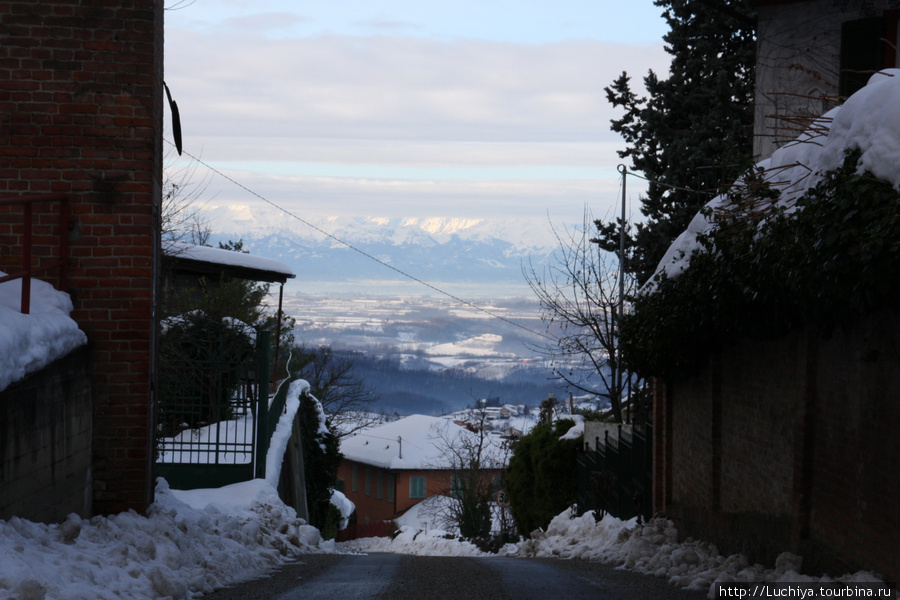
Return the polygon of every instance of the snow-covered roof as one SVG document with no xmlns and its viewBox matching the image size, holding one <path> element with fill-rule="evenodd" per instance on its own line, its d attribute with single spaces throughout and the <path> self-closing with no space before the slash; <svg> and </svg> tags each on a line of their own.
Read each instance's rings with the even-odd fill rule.
<svg viewBox="0 0 900 600">
<path fill-rule="evenodd" d="M 218 266 L 226 266 L 254 272 L 261 274 L 275 274 L 279 276 L 274 280 L 282 280 L 296 277 L 291 268 L 277 260 L 256 256 L 242 252 L 189 244 L 175 241 L 164 241 L 162 247 L 163 253 L 167 258 Z M 270 279 L 256 279 L 260 281 L 267 281 Z"/>
<path fill-rule="evenodd" d="M 402 419 L 369 429 L 341 441 L 341 451 L 345 459 L 385 469 L 400 470 L 421 470 L 449 468 L 450 464 L 447 458 L 447 446 L 459 440 L 474 439 L 476 434 L 444 418 L 421 415 L 412 415 Z M 501 460 L 501 449 L 491 440 L 487 440 L 493 459 Z"/>
<path fill-rule="evenodd" d="M 843 163 L 846 149 L 859 149 L 861 153 L 858 172 L 868 171 L 878 178 L 900 187 L 900 89 L 900 69 L 885 69 L 873 75 L 867 85 L 848 98 L 843 105 L 833 109 L 815 121 L 811 128 L 793 141 L 776 150 L 770 158 L 759 163 L 770 186 L 782 193 L 777 204 L 789 209 L 808 190 L 820 182 L 824 174 L 837 168 Z M 692 254 L 699 249 L 698 235 L 709 231 L 712 226 L 711 218 L 701 212 L 696 215 L 687 228 L 671 245 L 657 267 L 657 273 L 665 272 L 669 277 L 676 277 L 688 266 Z M 706 205 L 711 215 L 729 205 L 728 195 L 719 195 Z"/>
</svg>

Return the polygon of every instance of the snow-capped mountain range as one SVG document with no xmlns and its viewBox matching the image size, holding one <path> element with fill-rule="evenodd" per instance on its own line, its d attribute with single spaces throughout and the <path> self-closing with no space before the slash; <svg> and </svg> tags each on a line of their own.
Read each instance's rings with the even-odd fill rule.
<svg viewBox="0 0 900 600">
<path fill-rule="evenodd" d="M 390 267 L 424 280 L 457 283 L 490 284 L 525 283 L 521 268 L 530 260 L 535 264 L 542 264 L 557 245 L 549 221 L 536 219 L 422 218 L 327 217 L 296 218 L 275 209 L 260 209 L 243 206 L 215 207 L 208 211 L 213 232 L 210 243 L 243 240 L 244 248 L 256 255 L 281 261 L 306 281 L 360 281 L 397 280 L 399 274 Z"/>
</svg>

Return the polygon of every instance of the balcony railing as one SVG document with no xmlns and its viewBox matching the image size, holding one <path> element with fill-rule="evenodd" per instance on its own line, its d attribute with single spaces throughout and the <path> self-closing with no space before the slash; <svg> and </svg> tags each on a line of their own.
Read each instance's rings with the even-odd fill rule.
<svg viewBox="0 0 900 600">
<path fill-rule="evenodd" d="M 23 217 L 21 238 L 22 254 L 22 267 L 21 271 L 0 277 L 0 283 L 22 278 L 21 295 L 21 312 L 28 315 L 30 310 L 31 278 L 35 275 L 59 267 L 59 289 L 64 290 L 66 286 L 66 268 L 68 260 L 68 196 L 64 194 L 42 194 L 11 197 L 0 197 L 0 206 L 13 205 L 22 205 Z M 59 203 L 59 224 L 57 260 L 53 262 L 39 266 L 32 266 L 34 218 L 34 206 L 38 203 Z"/>
</svg>

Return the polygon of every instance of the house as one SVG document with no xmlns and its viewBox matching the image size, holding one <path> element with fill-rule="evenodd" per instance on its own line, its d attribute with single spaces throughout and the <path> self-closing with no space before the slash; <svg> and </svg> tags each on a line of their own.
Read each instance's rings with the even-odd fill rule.
<svg viewBox="0 0 900 600">
<path fill-rule="evenodd" d="M 896 0 L 852 0 L 837 2 L 830 0 L 758 0 L 757 65 L 755 105 L 754 154 L 761 159 L 767 158 L 778 147 L 791 140 L 802 130 L 805 119 L 818 117 L 863 86 L 871 75 L 880 69 L 900 66 L 899 39 L 900 2 Z"/>
<path fill-rule="evenodd" d="M 39 275 L 72 297 L 72 317 L 88 338 L 88 345 L 51 366 L 52 373 L 35 373 L 0 392 L 0 519 L 14 513 L 33 520 L 57 520 L 72 512 L 85 516 L 132 510 L 143 512 L 152 500 L 153 405 L 159 241 L 163 145 L 163 2 L 156 0 L 99 1 L 44 0 L 3 4 L 0 62 L 5 65 L 0 100 L 0 197 L 11 202 L 0 204 L 0 270 L 12 275 L 29 266 L 65 263 Z M 24 203 L 34 203 L 30 227 L 34 243 L 26 244 L 28 211 Z M 24 255 L 30 246 L 31 261 Z"/>
<path fill-rule="evenodd" d="M 812 330 L 793 331 L 777 339 L 738 339 L 712 355 L 698 372 L 655 382 L 653 409 L 654 462 L 653 467 L 654 509 L 674 520 L 681 536 L 710 540 L 723 554 L 742 553 L 752 561 L 773 564 L 780 552 L 791 551 L 803 557 L 803 571 L 836 575 L 861 569 L 871 570 L 894 582 L 900 577 L 900 467 L 900 400 L 900 318 L 895 311 L 880 311 L 856 320 L 852 327 L 836 328 L 829 337 Z M 763 1 L 759 3 L 759 62 L 757 68 L 757 152 L 770 157 L 781 141 L 769 135 L 779 119 L 802 118 L 822 112 L 834 96 L 847 94 L 860 86 L 854 75 L 893 64 L 899 2 Z M 890 103 L 871 108 L 887 111 L 900 110 Z M 828 143 L 818 139 L 805 150 Z"/>
<path fill-rule="evenodd" d="M 470 444 L 478 441 L 479 435 L 446 419 L 421 415 L 413 415 L 369 429 L 341 441 L 342 462 L 338 471 L 338 488 L 356 505 L 355 524 L 366 525 L 392 520 L 423 500 L 432 496 L 450 494 L 454 485 L 454 474 L 464 467 L 455 456 L 462 456 L 465 464 Z M 487 438 L 482 460 L 493 468 L 484 469 L 485 477 L 493 478 L 499 476 L 505 461 L 502 448 Z"/>
</svg>

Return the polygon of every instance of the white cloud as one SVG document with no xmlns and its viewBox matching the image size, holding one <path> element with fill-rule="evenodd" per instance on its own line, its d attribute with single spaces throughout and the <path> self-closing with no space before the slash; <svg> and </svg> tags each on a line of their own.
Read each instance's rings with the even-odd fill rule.
<svg viewBox="0 0 900 600">
<path fill-rule="evenodd" d="M 304 214 L 356 216 L 498 218 L 511 214 L 579 223 L 586 204 L 602 217 L 618 202 L 617 153 L 625 144 L 608 126 L 616 115 L 603 90 L 625 69 L 637 83 L 649 68 L 665 73 L 669 62 L 661 43 L 645 46 L 581 40 L 534 44 L 456 38 L 328 36 L 274 39 L 266 36 L 273 16 L 261 14 L 243 22 L 243 31 L 166 29 L 166 79 L 180 107 L 186 150 L 221 169 L 269 201 Z M 221 179 L 212 183 L 208 194 L 219 203 L 253 204 L 260 202 L 249 193 Z M 629 182 L 629 190 L 635 194 L 642 186 Z M 565 168 L 583 171 L 567 178 Z"/>
<path fill-rule="evenodd" d="M 602 90 L 624 69 L 640 77 L 649 68 L 666 68 L 667 62 L 661 46 L 626 46 L 594 41 L 577 41 L 532 45 L 474 40 L 438 41 L 418 38 L 334 36 L 302 39 L 266 39 L 260 36 L 167 32 L 167 82 L 177 95 L 187 135 L 197 140 L 209 135 L 234 134 L 275 137 L 466 141 L 610 141 L 609 120 L 615 115 Z"/>
</svg>

